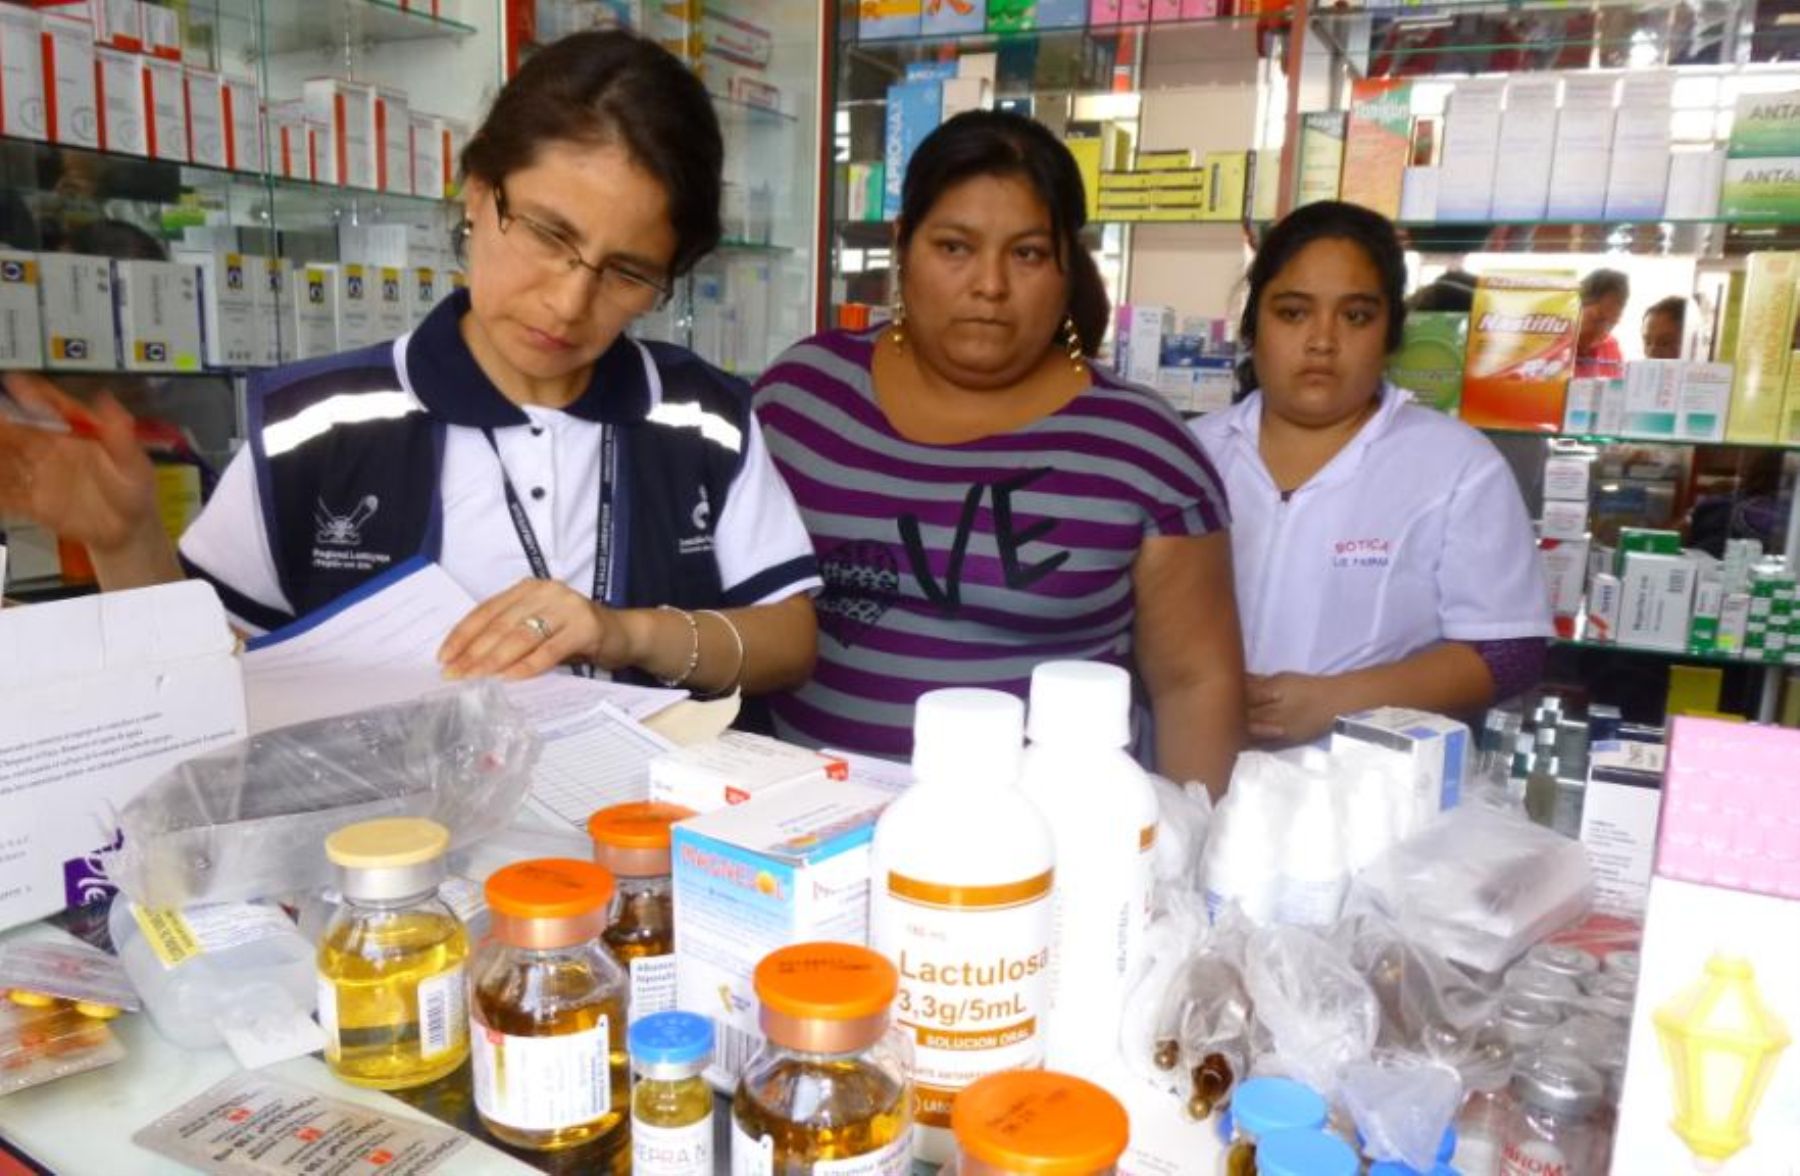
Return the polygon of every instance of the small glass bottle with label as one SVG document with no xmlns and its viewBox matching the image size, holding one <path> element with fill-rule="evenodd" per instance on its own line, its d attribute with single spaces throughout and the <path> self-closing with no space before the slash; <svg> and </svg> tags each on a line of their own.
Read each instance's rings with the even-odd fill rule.
<svg viewBox="0 0 1800 1176">
<path fill-rule="evenodd" d="M 1129 1120 L 1123 1107 L 1109 1092 L 1083 1079 L 1052 1071 L 1014 1070 L 987 1075 L 959 1092 L 952 1106 L 951 1123 L 957 1155 L 941 1176 L 1107 1176 L 1112 1173 L 1129 1140 Z"/>
<path fill-rule="evenodd" d="M 496 871 L 485 883 L 492 933 L 477 949 L 471 968 L 471 1047 L 476 1107 L 482 1124 L 495 1138 L 519 1148 L 549 1151 L 594 1144 L 598 1170 L 624 1174 L 630 1166 L 624 972 L 600 940 L 614 886 L 610 873 L 594 863 L 567 859 L 542 859 L 516 863 Z"/>
<path fill-rule="evenodd" d="M 1262 1137 L 1286 1130 L 1322 1130 L 1329 1116 L 1329 1108 L 1325 1100 L 1311 1088 L 1290 1079 L 1278 1077 L 1257 1077 L 1242 1083 L 1234 1094 L 1231 1103 L 1231 1136 L 1224 1163 L 1224 1176 L 1257 1176 L 1257 1144 Z"/>
<path fill-rule="evenodd" d="M 454 1071 L 469 1053 L 464 966 L 468 948 L 464 924 L 438 895 L 450 835 L 441 824 L 420 818 L 393 818 L 358 823 L 335 831 L 326 841 L 326 854 L 335 867 L 342 899 L 322 935 L 317 955 L 319 1019 L 326 1038 L 326 1060 L 333 1073 L 348 1083 L 378 1089 L 401 1089 L 430 1083 Z"/>
<path fill-rule="evenodd" d="M 731 1176 L 908 1176 L 912 1161 L 912 1102 L 905 1074 L 909 1056 L 905 1039 L 890 1027 L 890 1008 L 898 988 L 898 973 L 885 957 L 864 947 L 839 943 L 804 943 L 776 950 L 758 964 L 752 980 L 761 1005 L 760 1026 L 767 1041 L 742 1072 L 733 1102 Z"/>
<path fill-rule="evenodd" d="M 627 1035 L 636 1080 L 632 1093 L 632 1143 L 634 1176 L 713 1176 L 713 1091 L 702 1075 L 712 1059 L 715 1032 L 710 1018 L 687 1012 L 665 1011 L 650 1014 L 633 1022 Z"/>
<path fill-rule="evenodd" d="M 1498 1163 L 1499 1176 L 1533 1176 L 1553 1172 L 1563 1176 L 1597 1176 L 1602 1170 L 1595 1165 L 1603 1140 L 1595 1118 L 1605 1092 L 1604 1081 L 1597 1071 L 1572 1055 L 1545 1052 L 1532 1058 L 1515 1073 L 1511 1082 L 1512 1104 L 1505 1126 Z"/>
<path fill-rule="evenodd" d="M 671 825 L 695 814 L 690 809 L 656 802 L 631 802 L 599 810 L 590 817 L 587 828 L 594 844 L 594 860 L 614 874 L 617 886 L 602 939 L 629 973 L 629 1018 L 634 1021 L 648 1014 L 675 1008 L 675 971 L 671 869 Z"/>
</svg>

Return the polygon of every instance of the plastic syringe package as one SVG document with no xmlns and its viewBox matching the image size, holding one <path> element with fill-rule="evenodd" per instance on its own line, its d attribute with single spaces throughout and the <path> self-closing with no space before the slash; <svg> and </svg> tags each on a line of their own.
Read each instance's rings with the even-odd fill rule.
<svg viewBox="0 0 1800 1176">
<path fill-rule="evenodd" d="M 147 907 L 171 907 L 256 899 L 319 889 L 331 880 L 322 845 L 328 834 L 345 825 L 384 816 L 430 817 L 447 827 L 457 849 L 509 825 L 526 793 L 541 744 L 536 734 L 493 682 L 476 682 L 407 703 L 270 731 L 174 768 L 129 802 L 120 816 L 123 846 L 110 863 L 113 879 L 130 898 Z"/>
</svg>

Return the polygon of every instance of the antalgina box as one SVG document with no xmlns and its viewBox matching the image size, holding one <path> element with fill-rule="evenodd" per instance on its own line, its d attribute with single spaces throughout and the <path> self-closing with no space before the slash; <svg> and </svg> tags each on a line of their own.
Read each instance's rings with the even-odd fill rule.
<svg viewBox="0 0 1800 1176">
<path fill-rule="evenodd" d="M 1580 307 L 1578 292 L 1569 277 L 1555 274 L 1483 275 L 1473 301 L 1461 414 L 1474 427 L 1558 431 L 1564 419 L 1564 394 L 1573 366 Z"/>
<path fill-rule="evenodd" d="M 867 942 L 872 835 L 880 813 L 893 796 L 888 790 L 851 783 L 823 780 L 786 788 L 679 823 L 673 829 L 672 858 L 678 1008 L 713 1018 L 718 1031 L 718 1047 L 708 1077 L 719 1089 L 733 1089 L 739 1071 L 760 1042 L 757 1001 L 752 985 L 753 968 L 771 951 L 795 942 L 825 940 L 862 944 Z"/>
<path fill-rule="evenodd" d="M 1792 217 L 1800 213 L 1800 155 L 1775 158 L 1730 158 L 1725 161 L 1720 196 L 1720 215 L 1750 219 Z"/>
<path fill-rule="evenodd" d="M 43 366 L 41 337 L 37 255 L 26 252 L 0 250 L 0 368 L 37 368 Z"/>
<path fill-rule="evenodd" d="M 120 344 L 126 370 L 158 372 L 195 371 L 202 367 L 202 336 L 198 270 L 192 265 L 160 261 L 122 260 L 113 262 Z"/>
<path fill-rule="evenodd" d="M 1741 93 L 1737 96 L 1728 147 L 1729 156 L 1734 159 L 1800 156 L 1800 92 L 1789 91 L 1777 93 Z"/>
<path fill-rule="evenodd" d="M 45 366 L 52 370 L 111 370 L 119 367 L 113 312 L 114 301 L 111 265 L 109 259 L 71 254 L 44 254 L 39 257 L 41 302 L 43 310 Z"/>
</svg>

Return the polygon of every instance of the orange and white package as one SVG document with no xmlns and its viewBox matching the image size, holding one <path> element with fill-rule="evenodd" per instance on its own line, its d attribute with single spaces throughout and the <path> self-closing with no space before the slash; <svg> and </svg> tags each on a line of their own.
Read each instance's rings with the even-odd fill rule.
<svg viewBox="0 0 1800 1176">
<path fill-rule="evenodd" d="M 1574 373 L 1580 309 L 1579 294 L 1572 275 L 1553 273 L 1483 274 L 1471 308 L 1460 417 L 1474 427 L 1556 433 L 1562 427 L 1568 382 Z"/>
<path fill-rule="evenodd" d="M 18 1001 L 16 989 L 0 1005 L 0 1096 L 121 1061 L 126 1052 L 104 1020 L 77 1010 L 75 1003 L 53 998 L 48 1005 L 32 1003 Z"/>
</svg>

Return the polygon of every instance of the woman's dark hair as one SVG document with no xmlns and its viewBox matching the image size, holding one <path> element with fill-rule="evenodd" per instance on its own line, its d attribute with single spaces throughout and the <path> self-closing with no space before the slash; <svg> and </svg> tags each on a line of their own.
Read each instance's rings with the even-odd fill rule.
<svg viewBox="0 0 1800 1176">
<path fill-rule="evenodd" d="M 903 256 L 916 230 L 945 192 L 961 182 L 980 176 L 1024 178 L 1048 210 L 1061 265 L 1069 277 L 1068 314 L 1074 323 L 1085 355 L 1095 354 L 1108 326 L 1110 310 L 1105 288 L 1094 259 L 1079 237 L 1086 220 L 1086 192 L 1077 164 L 1066 146 L 1041 124 L 1024 116 L 1002 111 L 976 110 L 959 114 L 937 127 L 921 142 L 906 167 L 897 232 L 898 253 Z"/>
<path fill-rule="evenodd" d="M 1622 303 L 1629 301 L 1630 295 L 1629 277 L 1624 273 L 1616 269 L 1601 268 L 1590 272 L 1581 280 L 1579 288 L 1581 304 L 1585 306 L 1608 296 L 1617 294 Z"/>
<path fill-rule="evenodd" d="M 1653 304 L 1644 312 L 1643 319 L 1648 320 L 1651 316 L 1662 315 L 1671 318 L 1677 328 L 1684 328 L 1688 302 L 1685 297 L 1678 295 L 1671 295 L 1660 300 Z"/>
<path fill-rule="evenodd" d="M 712 102 L 699 78 L 676 57 L 653 42 L 622 30 L 576 33 L 535 51 L 497 95 L 484 121 L 465 146 L 460 159 L 461 172 L 495 186 L 512 173 L 530 166 L 541 149 L 555 143 L 620 146 L 666 189 L 677 245 L 671 274 L 682 275 L 717 245 L 721 235 L 723 142 Z"/>
<path fill-rule="evenodd" d="M 1346 240 L 1360 247 L 1377 270 L 1388 316 L 1385 348 L 1391 355 L 1402 343 L 1406 307 L 1405 298 L 1406 276 L 1404 252 L 1393 224 L 1385 217 L 1361 206 L 1335 201 L 1321 201 L 1302 206 L 1277 223 L 1265 236 L 1247 272 L 1248 297 L 1240 323 L 1239 337 L 1244 345 L 1254 344 L 1258 306 L 1267 287 L 1293 258 L 1313 242 L 1326 239 Z"/>
</svg>

